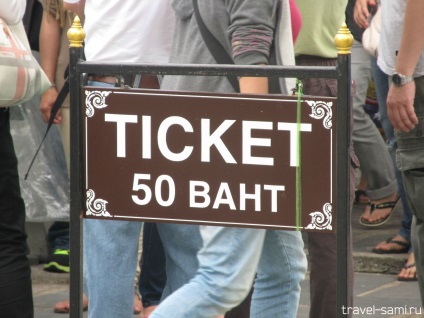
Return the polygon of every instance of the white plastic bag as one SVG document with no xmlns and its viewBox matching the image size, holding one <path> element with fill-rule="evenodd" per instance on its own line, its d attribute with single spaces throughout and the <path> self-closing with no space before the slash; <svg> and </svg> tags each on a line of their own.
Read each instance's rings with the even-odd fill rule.
<svg viewBox="0 0 424 318">
<path fill-rule="evenodd" d="M 45 133 L 47 125 L 43 121 L 39 107 L 41 98 L 37 97 L 27 103 L 10 108 L 10 121 L 11 129 L 15 150 L 18 160 L 18 168 L 20 179 L 22 197 L 25 201 L 27 221 L 35 222 L 58 221 L 68 221 L 70 208 L 69 203 L 69 182 L 64 151 L 59 130 L 56 124 L 52 126 L 36 159 L 26 181 L 24 178 L 30 163 Z"/>
</svg>

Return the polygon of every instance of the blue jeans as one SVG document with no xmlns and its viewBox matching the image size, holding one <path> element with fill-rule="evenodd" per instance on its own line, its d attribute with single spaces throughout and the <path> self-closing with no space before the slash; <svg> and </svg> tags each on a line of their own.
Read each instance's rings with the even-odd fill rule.
<svg viewBox="0 0 424 318">
<path fill-rule="evenodd" d="M 167 278 L 165 287 L 161 298 L 164 299 L 188 282 L 195 276 L 199 264 L 196 256 L 202 245 L 202 240 L 200 235 L 199 226 L 195 225 L 176 224 L 166 223 L 157 223 L 157 228 L 161 237 L 165 253 L 166 261 L 166 270 Z"/>
<path fill-rule="evenodd" d="M 139 237 L 142 223 L 138 222 L 107 220 L 84 219 L 83 233 L 84 241 L 83 257 L 84 279 L 84 289 L 89 301 L 89 307 L 88 312 L 90 318 L 120 318 L 133 317 L 134 281 L 137 263 L 137 257 Z M 113 85 L 99 82 L 88 81 L 90 86 L 109 87 L 113 87 Z M 158 268 L 166 265 L 162 263 L 156 264 L 144 264 L 150 267 Z M 145 278 L 144 282 L 149 285 Z"/>
<path fill-rule="evenodd" d="M 306 257 L 303 250 L 303 243 L 300 232 L 222 227 L 200 226 L 200 232 L 203 244 L 201 249 L 197 254 L 199 266 L 195 276 L 188 283 L 164 300 L 149 318 L 216 317 L 223 314 L 243 301 L 254 283 L 254 290 L 251 307 L 251 317 L 296 317 L 300 293 L 300 282 L 305 276 L 307 264 Z M 174 243 L 162 237 L 165 249 Z M 182 240 L 168 231 L 168 237 L 173 237 L 178 241 Z"/>
<path fill-rule="evenodd" d="M 106 220 L 85 219 L 83 228 L 84 246 L 83 257 L 84 279 L 85 291 L 89 300 L 89 306 L 88 313 L 90 318 L 119 318 L 133 317 L 133 311 L 134 279 L 136 270 L 138 245 L 141 223 L 137 222 Z"/>
<path fill-rule="evenodd" d="M 374 82 L 376 89 L 381 123 L 386 137 L 393 163 L 396 178 L 398 186 L 398 190 L 401 200 L 404 212 L 399 235 L 405 238 L 409 242 L 411 242 L 411 235 L 412 213 L 408 204 L 401 173 L 396 164 L 396 158 L 397 142 L 395 136 L 394 129 L 388 118 L 386 101 L 389 88 L 389 77 L 378 67 L 376 58 L 372 57 L 371 60 L 371 65 Z M 412 251 L 412 247 L 411 245 L 410 251 Z"/>
<path fill-rule="evenodd" d="M 54 250 L 55 249 L 69 250 L 69 222 L 61 221 L 55 221 L 49 228 L 47 235 L 47 239 L 50 247 Z"/>
</svg>

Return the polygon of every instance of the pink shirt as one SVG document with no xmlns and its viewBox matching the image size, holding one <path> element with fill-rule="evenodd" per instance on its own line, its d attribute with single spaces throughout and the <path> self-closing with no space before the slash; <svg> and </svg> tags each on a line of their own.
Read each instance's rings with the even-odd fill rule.
<svg viewBox="0 0 424 318">
<path fill-rule="evenodd" d="M 300 12 L 296 3 L 295 0 L 289 0 L 290 8 L 291 19 L 292 29 L 293 42 L 294 44 L 296 40 L 301 28 L 302 22 L 302 20 Z"/>
</svg>

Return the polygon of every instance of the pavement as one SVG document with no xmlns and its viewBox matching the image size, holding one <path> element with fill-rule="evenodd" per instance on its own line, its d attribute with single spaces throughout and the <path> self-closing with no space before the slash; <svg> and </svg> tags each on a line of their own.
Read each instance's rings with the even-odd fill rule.
<svg viewBox="0 0 424 318">
<path fill-rule="evenodd" d="M 399 203 L 392 217 L 385 225 L 375 228 L 366 228 L 358 224 L 364 205 L 355 205 L 352 212 L 353 250 L 355 266 L 354 307 L 346 310 L 350 310 L 354 317 L 382 317 L 401 318 L 424 317 L 424 310 L 419 306 L 421 305 L 418 286 L 417 282 L 398 282 L 396 276 L 407 257 L 407 254 L 386 254 L 380 255 L 372 253 L 372 248 L 377 244 L 394 235 L 399 231 L 403 212 Z M 42 265 L 32 265 L 35 314 L 35 318 L 53 318 L 68 317 L 68 314 L 55 314 L 52 309 L 56 302 L 67 299 L 68 295 L 69 275 L 65 274 L 49 273 L 42 270 Z M 309 318 L 309 279 L 308 275 L 302 285 L 301 297 L 298 318 Z M 86 312 L 83 317 L 88 317 Z M 422 311 L 423 315 L 419 315 Z"/>
</svg>

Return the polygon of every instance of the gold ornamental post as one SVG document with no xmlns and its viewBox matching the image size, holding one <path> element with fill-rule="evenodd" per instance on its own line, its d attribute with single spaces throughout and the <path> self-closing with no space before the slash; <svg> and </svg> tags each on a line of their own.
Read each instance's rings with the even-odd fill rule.
<svg viewBox="0 0 424 318">
<path fill-rule="evenodd" d="M 82 27 L 80 19 L 78 16 L 76 16 L 70 29 L 68 30 L 67 35 L 68 38 L 70 43 L 69 47 L 81 48 L 86 35 L 84 30 Z"/>
<path fill-rule="evenodd" d="M 82 274 L 83 270 L 82 261 L 83 242 L 82 237 L 82 217 L 83 195 L 83 145 L 82 134 L 83 128 L 80 118 L 82 113 L 81 90 L 81 76 L 77 70 L 77 65 L 82 61 L 83 53 L 83 43 L 86 34 L 82 27 L 80 17 L 76 16 L 71 27 L 67 33 L 69 41 L 69 51 L 70 55 L 69 68 L 69 75 L 68 79 L 69 83 L 70 101 L 70 154 L 70 229 L 70 318 L 83 318 L 82 284 Z"/>
<path fill-rule="evenodd" d="M 343 23 L 343 24 L 339 30 L 337 35 L 335 37 L 334 42 L 337 48 L 339 56 L 340 55 L 351 54 L 350 50 L 352 46 L 354 39 L 351 33 L 346 24 L 347 23 Z"/>
</svg>

